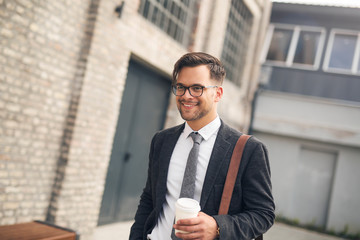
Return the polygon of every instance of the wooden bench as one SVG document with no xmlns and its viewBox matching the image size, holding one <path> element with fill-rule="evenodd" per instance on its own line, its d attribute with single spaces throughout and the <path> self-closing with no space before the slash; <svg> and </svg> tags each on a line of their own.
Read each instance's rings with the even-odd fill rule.
<svg viewBox="0 0 360 240">
<path fill-rule="evenodd" d="M 0 226 L 0 239 L 3 240 L 79 240 L 79 235 L 75 232 L 69 229 L 63 228 L 46 222 L 38 221 L 33 222 L 16 224 L 10 225 Z"/>
</svg>

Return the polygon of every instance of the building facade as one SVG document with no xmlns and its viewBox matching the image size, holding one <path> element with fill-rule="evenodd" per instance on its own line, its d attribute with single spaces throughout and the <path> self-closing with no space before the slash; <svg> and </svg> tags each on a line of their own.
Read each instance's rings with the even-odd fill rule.
<svg viewBox="0 0 360 240">
<path fill-rule="evenodd" d="M 268 145 L 271 158 L 273 186 L 277 215 L 305 224 L 331 231 L 355 234 L 360 234 L 360 196 L 357 185 L 360 180 L 358 172 L 360 167 L 360 28 L 358 24 L 360 17 L 360 8 L 352 8 L 282 3 L 273 3 L 271 20 L 262 57 L 263 63 L 260 81 L 262 85 L 257 94 L 252 132 Z"/>
<path fill-rule="evenodd" d="M 224 84 L 225 96 L 219 107 L 220 117 L 237 129 L 247 131 L 250 122 L 252 98 L 256 89 L 260 66 L 259 61 L 261 48 L 269 18 L 271 5 L 268 0 L 128 0 L 124 1 L 108 0 L 53 1 L 39 0 L 0 0 L 0 226 L 36 220 L 45 220 L 76 231 L 86 240 L 98 225 L 132 219 L 146 177 L 147 155 L 151 138 L 156 131 L 182 122 L 170 92 L 172 67 L 176 60 L 185 53 L 191 51 L 204 51 L 219 57 L 224 63 L 229 75 Z"/>
</svg>

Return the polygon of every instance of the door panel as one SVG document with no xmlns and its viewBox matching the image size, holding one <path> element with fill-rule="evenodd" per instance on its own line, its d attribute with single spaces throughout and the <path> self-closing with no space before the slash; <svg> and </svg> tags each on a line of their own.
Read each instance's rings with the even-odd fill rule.
<svg viewBox="0 0 360 240">
<path fill-rule="evenodd" d="M 130 61 L 127 79 L 122 101 L 118 122 L 114 139 L 112 152 L 106 182 L 99 220 L 99 225 L 125 220 L 133 219 L 139 201 L 139 197 L 145 184 L 147 174 L 148 160 L 148 156 L 151 139 L 155 132 L 163 128 L 167 109 L 171 82 L 134 61 Z"/>
<path fill-rule="evenodd" d="M 301 223 L 305 223 L 320 227 L 325 227 L 327 220 L 328 210 L 330 199 L 334 173 L 337 155 L 334 153 L 302 148 L 300 154 L 300 156 L 297 168 L 297 173 L 295 186 L 293 192 L 294 193 L 293 198 L 291 211 L 293 218 L 298 219 Z"/>
</svg>

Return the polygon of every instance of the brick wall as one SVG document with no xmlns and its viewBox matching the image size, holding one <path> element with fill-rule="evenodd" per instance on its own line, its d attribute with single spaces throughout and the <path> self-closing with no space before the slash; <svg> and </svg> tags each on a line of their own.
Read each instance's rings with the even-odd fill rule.
<svg viewBox="0 0 360 240">
<path fill-rule="evenodd" d="M 73 86 L 76 82 L 77 64 L 83 38 L 87 1 L 57 1 L 1 0 L 0 5 L 0 134 L 0 225 L 29 221 L 35 219 L 44 220 L 48 209 L 51 188 L 60 153 L 64 125 L 72 119 L 66 119 L 68 112 L 70 96 L 78 93 L 73 92 Z"/>
</svg>

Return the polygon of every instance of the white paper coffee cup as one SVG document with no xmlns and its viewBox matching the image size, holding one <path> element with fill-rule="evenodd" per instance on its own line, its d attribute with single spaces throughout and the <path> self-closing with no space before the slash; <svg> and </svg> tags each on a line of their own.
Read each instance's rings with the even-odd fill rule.
<svg viewBox="0 0 360 240">
<path fill-rule="evenodd" d="M 183 219 L 193 218 L 197 217 L 200 210 L 200 207 L 199 202 L 193 199 L 187 198 L 179 198 L 175 204 L 175 209 L 176 207 L 175 214 L 175 224 L 178 220 Z M 182 233 L 187 233 L 187 232 L 175 229 L 175 233 L 179 232 Z"/>
</svg>

